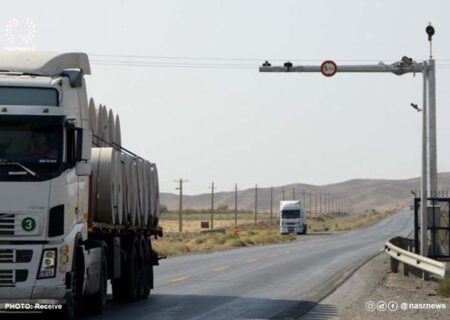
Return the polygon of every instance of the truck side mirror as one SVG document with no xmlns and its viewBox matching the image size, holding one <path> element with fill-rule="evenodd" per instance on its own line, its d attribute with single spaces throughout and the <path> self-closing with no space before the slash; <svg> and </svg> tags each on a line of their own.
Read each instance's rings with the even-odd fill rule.
<svg viewBox="0 0 450 320">
<path fill-rule="evenodd" d="M 92 139 L 92 131 L 88 129 L 78 128 L 79 127 L 69 126 L 67 132 L 67 159 L 69 166 L 76 166 L 76 174 L 79 176 L 86 176 L 91 174 L 91 166 L 89 161 L 91 157 Z"/>
<path fill-rule="evenodd" d="M 77 161 L 89 161 L 91 157 L 92 143 L 92 131 L 88 129 L 80 129 L 80 133 L 78 135 L 78 143 L 81 145 L 77 148 L 79 151 L 77 158 Z"/>
<path fill-rule="evenodd" d="M 76 171 L 77 176 L 89 176 L 91 173 L 91 165 L 89 161 L 91 157 L 92 141 L 92 131 L 88 129 L 76 128 Z"/>
</svg>

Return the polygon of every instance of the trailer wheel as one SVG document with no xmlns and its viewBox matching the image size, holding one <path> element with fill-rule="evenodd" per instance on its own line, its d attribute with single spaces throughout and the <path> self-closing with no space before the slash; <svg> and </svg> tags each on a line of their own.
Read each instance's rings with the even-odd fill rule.
<svg viewBox="0 0 450 320">
<path fill-rule="evenodd" d="M 138 235 L 137 249 L 136 247 L 138 262 L 138 275 L 137 286 L 136 291 L 137 289 L 137 295 L 136 299 L 139 300 L 144 298 L 147 278 L 146 273 L 145 240 L 144 236 L 140 235 L 139 237 Z"/>
<path fill-rule="evenodd" d="M 123 260 L 122 259 L 121 278 L 113 280 L 113 297 L 115 301 L 120 302 L 130 302 L 135 301 L 137 297 L 138 267 L 138 254 L 136 250 L 138 244 L 137 237 L 133 236 L 129 236 L 121 238 L 122 247 L 125 254 Z"/>
<path fill-rule="evenodd" d="M 146 256 L 145 265 L 145 273 L 146 277 L 144 294 L 143 298 L 146 299 L 149 295 L 153 286 L 153 269 L 152 252 L 151 241 L 149 237 L 145 237 L 145 258 Z"/>
</svg>

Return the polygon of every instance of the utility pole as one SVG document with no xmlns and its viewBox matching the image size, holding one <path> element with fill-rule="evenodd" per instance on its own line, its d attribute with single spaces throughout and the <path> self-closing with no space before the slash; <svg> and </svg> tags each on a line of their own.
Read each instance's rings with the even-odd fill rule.
<svg viewBox="0 0 450 320">
<path fill-rule="evenodd" d="M 273 186 L 271 186 L 270 189 L 270 220 L 272 224 L 273 221 Z"/>
<path fill-rule="evenodd" d="M 318 194 L 316 190 L 315 195 L 315 208 L 314 212 L 315 216 L 318 216 Z"/>
<path fill-rule="evenodd" d="M 295 195 L 296 191 L 295 193 L 295 188 L 296 187 L 292 188 L 292 200 L 295 200 L 296 198 L 296 193 Z"/>
<path fill-rule="evenodd" d="M 323 213 L 322 198 L 322 194 L 323 193 L 319 192 L 319 214 L 322 214 Z"/>
<path fill-rule="evenodd" d="M 235 183 L 235 226 L 239 225 L 237 223 L 237 214 L 238 208 L 237 210 L 238 196 L 238 190 L 237 183 Z"/>
<path fill-rule="evenodd" d="M 309 210 L 311 216 L 312 214 L 312 193 L 313 192 L 309 191 Z"/>
<path fill-rule="evenodd" d="M 256 183 L 255 188 L 255 207 L 254 218 L 256 224 L 257 222 L 257 209 L 258 193 L 258 187 Z"/>
<path fill-rule="evenodd" d="M 183 184 L 184 182 L 188 182 L 188 180 L 183 180 L 181 177 L 179 180 L 175 180 L 173 181 L 179 183 L 179 187 L 175 189 L 178 190 L 179 190 L 179 232 L 181 233 L 183 229 L 183 222 L 182 218 L 183 206 Z"/>
<path fill-rule="evenodd" d="M 284 202 L 285 198 L 285 189 L 286 188 L 282 187 L 282 199 Z"/>
<path fill-rule="evenodd" d="M 214 186 L 214 182 L 212 182 L 211 185 L 210 190 L 211 188 L 211 219 L 210 217 L 211 223 L 211 230 L 213 230 L 214 216 L 214 192 L 217 187 Z"/>
</svg>

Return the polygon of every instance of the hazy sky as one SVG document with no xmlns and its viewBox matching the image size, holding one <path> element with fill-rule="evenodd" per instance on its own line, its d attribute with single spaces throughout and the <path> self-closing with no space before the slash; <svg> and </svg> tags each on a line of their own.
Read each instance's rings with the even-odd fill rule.
<svg viewBox="0 0 450 320">
<path fill-rule="evenodd" d="M 450 25 L 448 1 L 371 1 L 201 0 L 127 1 L 10 1 L 0 13 L 0 25 L 7 26 L 14 17 L 25 29 L 27 18 L 35 27 L 34 37 L 28 45 L 40 49 L 83 51 L 92 54 L 92 74 L 88 79 L 88 94 L 120 114 L 124 145 L 159 165 L 161 191 L 175 192 L 173 180 L 181 177 L 190 180 L 184 187 L 187 194 L 208 192 L 208 186 L 213 179 L 221 192 L 230 190 L 236 181 L 242 189 L 255 185 L 268 186 L 298 182 L 326 184 L 354 178 L 406 178 L 420 175 L 420 143 L 421 115 L 410 108 L 410 102 L 422 103 L 422 76 L 381 74 L 338 74 L 330 79 L 317 74 L 270 74 L 258 72 L 258 66 L 266 59 L 276 63 L 290 60 L 298 64 L 317 64 L 326 59 L 333 59 L 339 64 L 391 62 L 407 55 L 419 61 L 428 58 L 428 43 L 424 29 L 430 20 L 437 30 L 433 47 L 437 63 L 438 171 L 450 171 L 450 148 L 447 141 L 450 135 Z M 0 34 L 0 42 L 3 47 L 11 47 L 7 32 Z"/>
</svg>

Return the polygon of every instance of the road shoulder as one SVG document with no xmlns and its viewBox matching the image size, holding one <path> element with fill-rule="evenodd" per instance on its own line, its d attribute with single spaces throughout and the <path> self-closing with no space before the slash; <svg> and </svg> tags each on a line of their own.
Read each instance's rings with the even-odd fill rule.
<svg viewBox="0 0 450 320">
<path fill-rule="evenodd" d="M 434 295 L 438 283 L 431 281 L 424 281 L 412 275 L 406 277 L 401 272 L 394 274 L 390 272 L 390 259 L 385 253 L 381 253 L 362 266 L 342 285 L 301 318 L 309 320 L 316 319 L 344 320 L 349 319 L 385 319 L 408 320 L 439 319 L 450 319 L 450 299 Z M 320 305 L 326 305 L 336 311 L 332 314 L 324 314 L 324 309 Z M 397 311 L 392 311 L 388 308 L 384 311 L 376 310 L 377 303 L 382 310 L 383 302 Z M 402 303 L 408 303 L 408 310 L 401 310 Z M 375 305 L 375 310 L 369 312 L 366 307 L 370 308 Z M 445 305 L 445 309 L 436 309 L 436 304 L 441 308 Z M 392 301 L 396 303 L 389 304 Z"/>
</svg>

